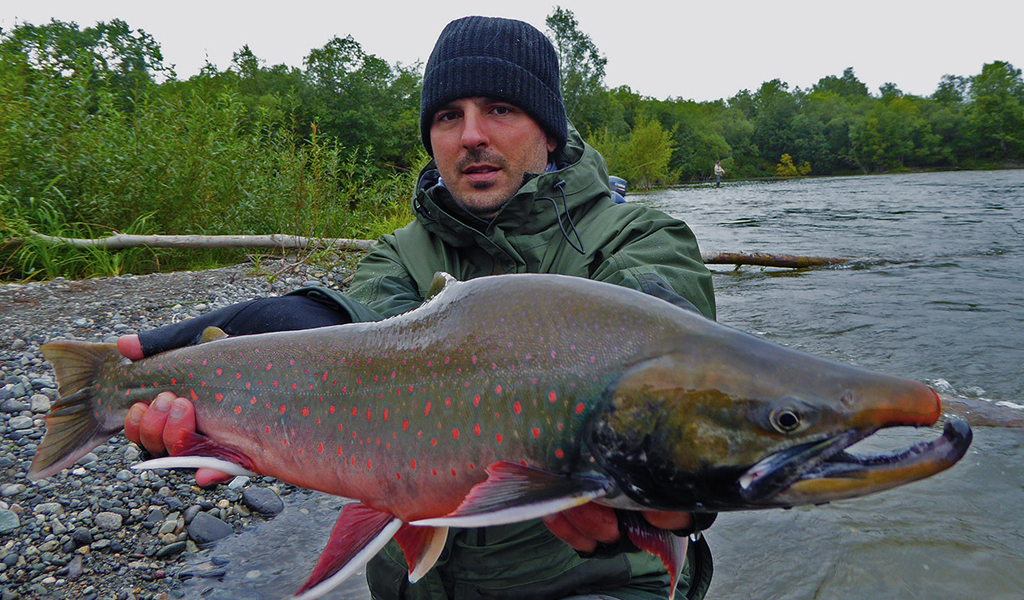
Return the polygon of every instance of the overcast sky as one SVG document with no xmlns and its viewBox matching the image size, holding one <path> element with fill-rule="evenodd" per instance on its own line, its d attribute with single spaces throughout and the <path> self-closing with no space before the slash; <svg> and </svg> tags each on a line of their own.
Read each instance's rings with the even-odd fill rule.
<svg viewBox="0 0 1024 600">
<path fill-rule="evenodd" d="M 268 65 L 284 64 L 299 67 L 310 49 L 321 47 L 334 36 L 352 36 L 364 50 L 393 64 L 425 61 L 441 29 L 450 20 L 473 13 L 522 19 L 545 31 L 545 19 L 556 5 L 573 11 L 581 27 L 607 59 L 606 85 L 627 85 L 638 93 L 660 99 L 676 97 L 701 101 L 729 98 L 742 89 L 756 90 L 762 82 L 777 78 L 805 90 L 826 75 L 839 75 L 849 66 L 875 95 L 882 84 L 892 82 L 907 94 L 931 95 L 944 74 L 969 76 L 979 73 L 985 63 L 1002 60 L 1024 69 L 1024 2 L 1013 0 L 934 1 L 864 0 L 857 2 L 786 2 L 734 0 L 726 2 L 671 0 L 514 0 L 497 3 L 444 0 L 227 1 L 73 0 L 4 0 L 0 5 L 0 26 L 7 31 L 18 23 L 44 24 L 51 19 L 76 22 L 83 28 L 117 17 L 153 36 L 163 50 L 165 64 L 174 66 L 180 80 L 196 74 L 206 60 L 223 70 L 230 65 L 232 54 L 246 44 Z"/>
</svg>

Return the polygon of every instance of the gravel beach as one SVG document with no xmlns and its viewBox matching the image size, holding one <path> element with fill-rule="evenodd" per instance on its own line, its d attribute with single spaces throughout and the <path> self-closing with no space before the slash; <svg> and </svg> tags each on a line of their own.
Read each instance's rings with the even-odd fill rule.
<svg viewBox="0 0 1024 600">
<path fill-rule="evenodd" d="M 342 288 L 349 273 L 345 268 L 326 270 L 299 263 L 272 262 L 259 268 L 243 265 L 206 271 L 0 285 L 0 510 L 0 600 L 31 598 L 90 600 L 158 600 L 184 597 L 183 582 L 203 577 L 217 584 L 216 560 L 200 568 L 194 566 L 212 542 L 274 517 L 282 508 L 282 499 L 297 489 L 269 478 L 236 478 L 232 483 L 203 490 L 196 487 L 190 471 L 132 471 L 129 467 L 140 460 L 140 449 L 118 435 L 72 467 L 44 481 L 30 482 L 25 475 L 45 430 L 44 416 L 57 394 L 52 370 L 39 353 L 40 344 L 57 339 L 113 342 L 117 336 L 185 319 L 239 301 L 286 292 L 307 283 Z"/>
</svg>

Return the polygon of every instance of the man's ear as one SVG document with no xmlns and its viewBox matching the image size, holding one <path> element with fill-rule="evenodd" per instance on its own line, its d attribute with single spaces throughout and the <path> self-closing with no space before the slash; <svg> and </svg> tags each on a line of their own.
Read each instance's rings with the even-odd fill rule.
<svg viewBox="0 0 1024 600">
<path fill-rule="evenodd" d="M 558 144 L 557 139 L 550 135 L 547 135 L 547 150 L 548 154 L 553 153 Z"/>
</svg>

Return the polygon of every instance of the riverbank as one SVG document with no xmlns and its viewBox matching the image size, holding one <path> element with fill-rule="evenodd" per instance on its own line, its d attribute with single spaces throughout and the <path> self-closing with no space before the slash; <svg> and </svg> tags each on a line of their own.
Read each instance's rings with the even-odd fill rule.
<svg viewBox="0 0 1024 600">
<path fill-rule="evenodd" d="M 343 266 L 333 270 L 277 261 L 260 266 L 242 265 L 203 271 L 115 277 L 75 281 L 59 279 L 38 283 L 0 285 L 0 475 L 0 600 L 26 599 L 123 600 L 162 600 L 185 597 L 180 585 L 191 579 L 208 579 L 213 586 L 223 573 L 216 561 L 199 560 L 210 542 L 272 518 L 281 507 L 281 499 L 297 489 L 269 478 L 243 478 L 206 490 L 195 487 L 191 472 L 135 472 L 129 467 L 140 460 L 140 449 L 119 435 L 101 446 L 74 467 L 44 481 L 29 482 L 25 475 L 46 426 L 43 417 L 57 395 L 52 370 L 39 353 L 39 345 L 56 338 L 111 342 L 121 335 L 180 321 L 235 302 L 268 295 L 277 295 L 308 282 L 341 288 L 349 273 Z"/>
</svg>

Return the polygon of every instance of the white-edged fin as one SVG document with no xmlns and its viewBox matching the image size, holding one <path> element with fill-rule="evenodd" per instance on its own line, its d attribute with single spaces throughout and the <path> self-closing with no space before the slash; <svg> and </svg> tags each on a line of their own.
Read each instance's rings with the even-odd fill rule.
<svg viewBox="0 0 1024 600">
<path fill-rule="evenodd" d="M 593 474 L 567 476 L 507 462 L 498 462 L 487 467 L 488 479 L 475 486 L 456 510 L 445 516 L 414 521 L 412 525 L 439 527 L 479 527 L 514 523 L 545 516 L 578 506 L 607 495 L 613 488 L 614 484 L 604 476 Z"/>
<path fill-rule="evenodd" d="M 403 523 L 400 519 L 394 518 L 376 536 L 357 553 L 340 569 L 336 573 L 297 595 L 291 597 L 291 600 L 312 600 L 320 597 L 332 590 L 361 569 L 380 551 L 401 527 Z"/>
<path fill-rule="evenodd" d="M 135 470 L 187 468 L 188 469 L 209 468 L 217 470 L 233 476 L 255 476 L 259 474 L 242 467 L 236 463 L 217 458 L 200 456 L 169 456 L 148 460 L 131 466 Z"/>
<path fill-rule="evenodd" d="M 448 528 L 446 527 L 433 528 L 434 533 L 431 542 L 426 551 L 414 570 L 410 572 L 408 578 L 410 583 L 415 583 L 425 575 L 434 565 L 440 556 L 445 546 L 447 540 Z"/>
<path fill-rule="evenodd" d="M 441 271 L 437 271 L 434 275 L 425 297 L 425 299 L 429 301 L 438 295 L 451 284 L 457 282 L 457 279 L 447 272 Z"/>
</svg>

